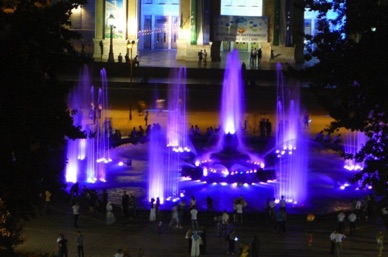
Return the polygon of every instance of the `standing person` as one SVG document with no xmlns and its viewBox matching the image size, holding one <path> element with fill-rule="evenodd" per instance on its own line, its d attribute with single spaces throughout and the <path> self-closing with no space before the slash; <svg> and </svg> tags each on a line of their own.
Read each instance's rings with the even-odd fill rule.
<svg viewBox="0 0 388 257">
<path fill-rule="evenodd" d="M 121 202 L 123 211 L 123 215 L 124 217 L 128 217 L 129 215 L 129 203 L 130 199 L 128 193 L 127 195 L 126 191 L 123 191 L 122 200 Z"/>
<path fill-rule="evenodd" d="M 337 215 L 338 233 L 343 233 L 345 228 L 345 218 L 346 216 L 344 212 L 342 211 Z"/>
<path fill-rule="evenodd" d="M 45 200 L 46 212 L 47 214 L 51 214 L 51 196 L 52 196 L 51 192 L 47 189 L 46 191 L 45 189 Z"/>
<path fill-rule="evenodd" d="M 259 65 L 262 58 L 262 50 L 260 47 L 257 51 L 257 57 L 258 65 Z"/>
<path fill-rule="evenodd" d="M 84 248 L 83 246 L 84 238 L 80 230 L 77 233 L 76 239 L 76 243 L 77 247 L 78 257 L 84 257 Z"/>
<path fill-rule="evenodd" d="M 213 211 L 213 199 L 209 196 L 208 195 L 206 200 L 207 206 L 207 212 L 212 213 Z"/>
<path fill-rule="evenodd" d="M 200 233 L 199 231 L 201 239 L 200 246 L 200 254 L 201 252 L 204 256 L 206 253 L 207 239 L 207 235 L 206 230 L 204 226 L 201 226 L 200 229 Z"/>
<path fill-rule="evenodd" d="M 198 231 L 199 230 L 199 226 L 197 218 L 198 212 L 198 211 L 195 207 L 195 205 L 190 211 L 191 221 L 192 223 L 192 227 L 194 231 Z"/>
<path fill-rule="evenodd" d="M 235 242 L 238 240 L 235 234 L 235 230 L 232 230 L 226 238 L 226 239 L 228 243 L 227 255 L 234 255 L 235 253 Z"/>
<path fill-rule="evenodd" d="M 73 214 L 74 218 L 74 227 L 78 227 L 79 212 L 80 206 L 79 208 L 79 203 L 77 202 L 75 202 L 72 207 Z"/>
<path fill-rule="evenodd" d="M 221 218 L 221 236 L 225 237 L 227 234 L 229 223 L 229 216 L 226 210 L 224 210 L 222 215 Z"/>
<path fill-rule="evenodd" d="M 193 232 L 191 228 L 190 227 L 186 233 L 185 238 L 187 240 L 188 244 L 188 253 L 191 254 L 192 244 L 192 238 Z"/>
<path fill-rule="evenodd" d="M 198 53 L 198 65 L 201 65 L 201 63 L 203 59 L 203 53 L 201 49 Z"/>
<path fill-rule="evenodd" d="M 149 126 L 148 125 L 148 113 L 149 115 L 148 110 L 146 110 L 144 115 L 145 127 Z"/>
<path fill-rule="evenodd" d="M 351 212 L 348 216 L 349 225 L 350 229 L 349 234 L 352 235 L 355 233 L 356 227 L 357 217 L 355 213 L 353 212 Z"/>
<path fill-rule="evenodd" d="M 236 215 L 236 217 L 235 221 L 239 222 L 242 226 L 243 222 L 243 203 L 241 199 L 238 199 L 234 207 Z"/>
<path fill-rule="evenodd" d="M 179 220 L 179 215 L 178 206 L 176 203 L 172 208 L 172 213 L 171 220 L 169 224 L 169 226 L 173 226 L 175 223 L 176 228 L 182 228 L 182 227 Z"/>
<path fill-rule="evenodd" d="M 111 202 L 108 202 L 107 206 L 106 204 L 106 212 L 107 210 L 106 217 L 106 223 L 107 225 L 111 225 L 115 223 L 116 220 L 114 215 L 113 212 L 113 206 Z"/>
<path fill-rule="evenodd" d="M 377 256 L 381 257 L 382 255 L 383 250 L 384 246 L 383 247 L 384 241 L 384 235 L 382 231 L 379 231 L 376 237 L 376 239 L 378 250 L 378 254 Z"/>
<path fill-rule="evenodd" d="M 192 194 L 190 202 L 190 209 L 194 208 L 196 204 L 196 200 L 194 196 Z"/>
<path fill-rule="evenodd" d="M 134 218 L 136 216 L 136 212 L 135 199 L 134 195 L 131 192 L 129 199 L 129 214 L 131 218 Z"/>
<path fill-rule="evenodd" d="M 152 198 L 150 204 L 150 211 L 149 220 L 152 222 L 156 221 L 156 213 L 155 204 L 155 200 L 156 199 Z"/>
<path fill-rule="evenodd" d="M 335 255 L 336 257 L 340 257 L 340 253 L 342 249 L 342 240 L 346 238 L 347 237 L 343 234 L 339 232 L 337 232 L 335 236 Z"/>
<path fill-rule="evenodd" d="M 250 248 L 251 256 L 254 257 L 259 257 L 259 252 L 260 242 L 258 237 L 257 234 L 255 234 L 253 239 L 251 243 L 251 250 Z"/>
<path fill-rule="evenodd" d="M 157 218 L 159 216 L 160 206 L 161 202 L 160 204 L 160 198 L 158 197 L 156 198 L 155 209 L 155 214 Z"/>
<path fill-rule="evenodd" d="M 68 257 L 67 242 L 67 238 L 66 240 L 63 234 L 60 234 L 58 240 L 57 238 L 58 248 L 58 257 Z"/>
<path fill-rule="evenodd" d="M 203 61 L 206 66 L 207 63 L 207 53 L 206 49 L 204 49 L 203 56 Z"/>
<path fill-rule="evenodd" d="M 334 255 L 335 251 L 335 240 L 337 231 L 335 229 L 330 235 L 330 254 L 333 255 Z"/>
<path fill-rule="evenodd" d="M 192 238 L 191 251 L 191 257 L 198 257 L 200 254 L 200 247 L 202 239 L 201 238 L 198 232 L 199 231 L 194 231 L 191 237 Z"/>
</svg>

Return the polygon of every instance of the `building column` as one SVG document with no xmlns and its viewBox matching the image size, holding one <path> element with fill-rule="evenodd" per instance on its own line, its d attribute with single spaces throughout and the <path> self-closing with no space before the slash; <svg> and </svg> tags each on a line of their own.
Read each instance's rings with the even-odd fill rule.
<svg viewBox="0 0 388 257">
<path fill-rule="evenodd" d="M 104 30 L 104 6 L 105 0 L 96 0 L 95 5 L 95 36 L 93 39 L 94 45 L 94 49 L 93 58 L 96 59 L 101 59 L 103 54 L 103 44 L 104 36 L 103 38 Z"/>
<path fill-rule="evenodd" d="M 221 7 L 221 0 L 213 0 L 211 1 L 210 24 L 210 42 L 212 42 L 210 47 L 211 47 L 210 53 L 211 61 L 221 61 L 220 51 L 221 49 L 221 41 L 215 41 L 214 38 L 215 27 L 214 26 L 215 22 L 215 18 L 220 15 Z"/>
</svg>

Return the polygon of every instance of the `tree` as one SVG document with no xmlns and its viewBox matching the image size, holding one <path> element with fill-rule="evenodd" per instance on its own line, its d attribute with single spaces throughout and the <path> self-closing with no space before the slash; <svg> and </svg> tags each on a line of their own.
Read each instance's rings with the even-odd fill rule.
<svg viewBox="0 0 388 257">
<path fill-rule="evenodd" d="M 0 217 L 8 217 L 5 223 L 0 221 L 0 225 L 16 229 L 9 234 L 13 237 L 0 240 L 0 251 L 5 251 L 9 255 L 13 255 L 13 247 L 21 241 L 13 236 L 24 220 L 33 217 L 42 200 L 43 188 L 59 189 L 63 186 L 60 175 L 66 163 L 64 156 L 60 152 L 65 143 L 65 138 L 73 139 L 86 137 L 81 128 L 73 125 L 72 113 L 76 110 L 69 110 L 65 99 L 71 86 L 62 84 L 56 77 L 57 70 L 85 61 L 81 55 L 75 51 L 70 42 L 81 38 L 79 34 L 69 30 L 71 10 L 79 5 L 84 4 L 85 0 L 65 1 L 54 1 L 25 0 L 23 1 L 0 1 L 0 82 L 1 86 L 0 103 L 0 198 L 2 202 L 0 210 Z"/>
<path fill-rule="evenodd" d="M 388 185 L 388 140 L 387 136 L 388 114 L 388 102 L 385 94 L 388 83 L 388 67 L 387 63 L 388 57 L 388 1 L 384 0 L 354 0 L 350 1 L 340 0 L 325 1 L 319 0 L 305 0 L 306 7 L 318 13 L 318 19 L 317 34 L 305 36 L 308 41 L 305 58 L 307 61 L 316 60 L 313 65 L 306 67 L 301 73 L 311 79 L 313 89 L 330 115 L 334 120 L 327 129 L 331 132 L 340 128 L 344 128 L 354 131 L 360 131 L 366 134 L 369 139 L 365 146 L 354 156 L 344 154 L 345 158 L 354 158 L 359 162 L 364 162 L 364 169 L 354 176 L 353 181 L 361 181 L 363 186 L 372 185 L 375 193 L 379 195 L 387 195 Z M 338 17 L 328 18 L 327 14 L 330 10 L 336 12 Z"/>
</svg>

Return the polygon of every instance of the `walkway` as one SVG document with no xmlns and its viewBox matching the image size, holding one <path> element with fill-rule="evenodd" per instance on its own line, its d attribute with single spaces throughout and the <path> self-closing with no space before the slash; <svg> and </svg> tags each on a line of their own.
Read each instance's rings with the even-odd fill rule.
<svg viewBox="0 0 388 257">
<path fill-rule="evenodd" d="M 56 238 L 62 232 L 69 241 L 69 257 L 76 257 L 75 232 L 80 229 L 85 237 L 85 257 L 112 257 L 117 249 L 127 249 L 132 256 L 136 256 L 137 248 L 143 248 L 147 257 L 187 257 L 187 243 L 185 239 L 185 233 L 189 227 L 188 223 L 181 229 L 168 228 L 169 214 L 165 213 L 160 217 L 163 222 L 162 234 L 157 233 L 156 225 L 147 221 L 148 212 L 141 212 L 136 220 L 128 220 L 118 215 L 118 223 L 108 227 L 104 222 L 104 214 L 87 215 L 85 209 L 81 209 L 81 216 L 79 222 L 80 228 L 73 227 L 71 209 L 67 204 L 57 204 L 52 215 L 45 214 L 32 221 L 28 222 L 23 234 L 26 241 L 17 248 L 23 251 L 56 254 L 57 250 Z M 305 216 L 288 216 L 286 234 L 279 234 L 274 231 L 272 223 L 266 223 L 258 213 L 246 216 L 244 226 L 235 226 L 239 240 L 236 245 L 237 250 L 244 243 L 250 243 L 256 233 L 260 239 L 260 256 L 277 257 L 316 257 L 329 256 L 329 235 L 336 224 L 336 217 L 332 215 L 316 217 L 315 221 L 310 223 L 306 221 Z M 343 243 L 343 252 L 341 256 L 365 257 L 377 255 L 375 236 L 380 226 L 377 218 L 359 222 L 355 235 L 346 238 Z M 200 213 L 199 218 L 200 225 L 205 225 L 207 232 L 207 249 L 206 256 L 211 257 L 226 256 L 226 242 L 224 238 L 218 238 L 216 232 L 216 223 L 212 220 L 213 216 Z M 313 240 L 310 246 L 308 243 L 308 234 L 312 230 Z"/>
</svg>

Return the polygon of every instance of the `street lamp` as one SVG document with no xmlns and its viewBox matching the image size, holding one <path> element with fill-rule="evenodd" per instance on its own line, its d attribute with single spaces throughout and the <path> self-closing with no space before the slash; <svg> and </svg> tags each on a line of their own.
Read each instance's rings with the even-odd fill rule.
<svg viewBox="0 0 388 257">
<path fill-rule="evenodd" d="M 108 62 L 114 62 L 113 45 L 113 32 L 114 22 L 115 18 L 114 17 L 111 13 L 108 19 L 108 26 L 110 26 L 110 44 L 109 51 Z"/>
<path fill-rule="evenodd" d="M 130 41 L 127 42 L 127 47 L 130 51 L 130 83 L 129 88 L 130 93 L 129 110 L 129 120 L 132 120 L 132 104 L 131 106 L 132 101 L 132 97 L 131 90 L 132 86 L 133 72 L 133 63 L 132 52 L 135 42 L 133 39 L 130 43 Z"/>
</svg>

